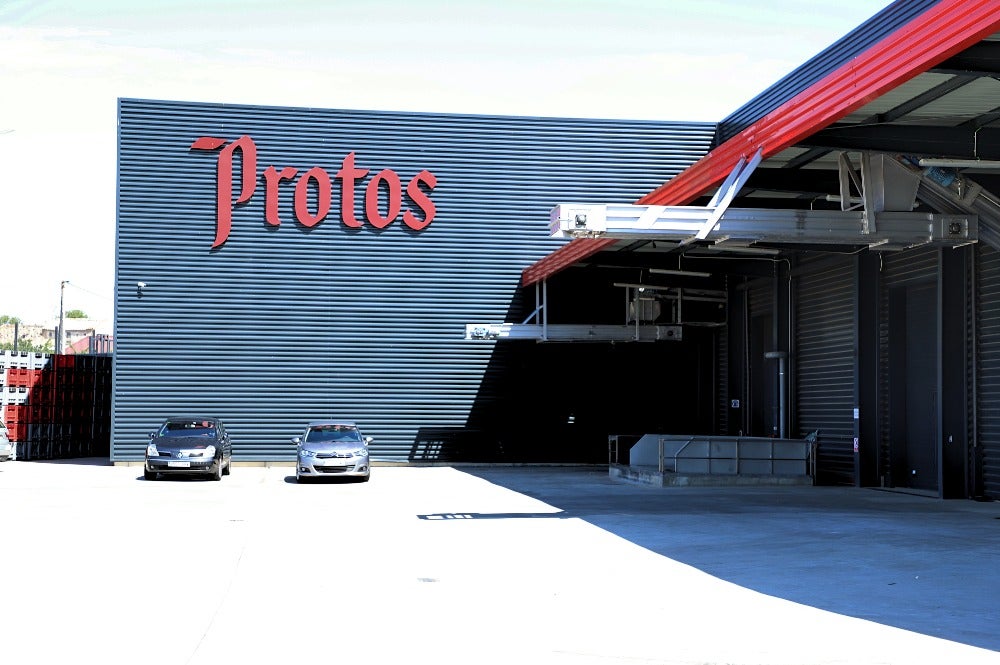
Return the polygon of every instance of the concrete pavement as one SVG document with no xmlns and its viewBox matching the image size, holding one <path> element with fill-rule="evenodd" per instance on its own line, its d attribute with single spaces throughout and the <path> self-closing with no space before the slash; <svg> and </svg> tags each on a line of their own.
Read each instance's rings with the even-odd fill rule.
<svg viewBox="0 0 1000 665">
<path fill-rule="evenodd" d="M 536 663 L 821 664 L 844 663 L 1000 663 L 996 639 L 999 511 L 995 505 L 952 502 L 837 488 L 656 489 L 614 485 L 603 470 L 568 468 L 374 468 L 372 482 L 299 486 L 291 482 L 289 467 L 238 467 L 220 483 L 197 480 L 142 481 L 140 468 L 64 462 L 0 463 L 2 562 L 7 574 L 0 583 L 0 661 L 22 664 L 67 662 L 162 663 L 353 662 Z M 906 608 L 956 627 L 937 637 L 892 626 L 907 623 Z M 930 584 L 939 606 L 919 605 Z M 944 566 L 953 557 L 968 559 L 967 567 Z M 895 608 L 876 607 L 898 591 Z M 859 588 L 877 593 L 873 602 L 854 593 Z"/>
</svg>

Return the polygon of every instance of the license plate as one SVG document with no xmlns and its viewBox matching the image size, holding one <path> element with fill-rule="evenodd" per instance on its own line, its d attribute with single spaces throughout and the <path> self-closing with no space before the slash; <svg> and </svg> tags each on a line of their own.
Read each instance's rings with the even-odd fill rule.
<svg viewBox="0 0 1000 665">
<path fill-rule="evenodd" d="M 348 461 L 339 459 L 333 459 L 331 460 L 318 460 L 316 464 L 320 466 L 337 467 L 342 467 L 348 465 Z"/>
<path fill-rule="evenodd" d="M 167 464 L 168 467 L 179 468 L 190 468 L 192 464 L 188 461 L 169 461 Z"/>
</svg>

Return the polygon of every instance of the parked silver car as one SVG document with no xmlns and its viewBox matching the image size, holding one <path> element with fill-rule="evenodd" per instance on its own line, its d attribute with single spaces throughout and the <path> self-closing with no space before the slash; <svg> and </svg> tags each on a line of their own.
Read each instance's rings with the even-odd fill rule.
<svg viewBox="0 0 1000 665">
<path fill-rule="evenodd" d="M 329 420 L 309 422 L 303 436 L 293 438 L 292 442 L 297 445 L 296 478 L 297 482 L 304 482 L 313 478 L 330 477 L 354 477 L 364 482 L 370 479 L 370 466 L 368 445 L 374 439 L 362 435 L 355 423 L 347 421 Z"/>
<path fill-rule="evenodd" d="M 232 451 L 230 438 L 221 419 L 209 417 L 169 417 L 156 432 L 151 432 L 145 455 L 144 476 L 145 480 L 154 480 L 161 474 L 184 474 L 207 475 L 215 481 L 230 473 Z"/>
</svg>

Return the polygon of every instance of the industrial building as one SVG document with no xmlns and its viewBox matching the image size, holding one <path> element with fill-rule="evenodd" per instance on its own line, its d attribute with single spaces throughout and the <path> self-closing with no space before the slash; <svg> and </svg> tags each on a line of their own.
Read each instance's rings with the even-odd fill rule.
<svg viewBox="0 0 1000 665">
<path fill-rule="evenodd" d="M 607 462 L 609 434 L 659 432 L 817 439 L 817 482 L 905 488 L 947 498 L 1000 498 L 1000 98 L 1000 7 L 996 1 L 918 0 L 894 3 L 722 121 L 709 123 L 536 118 L 286 108 L 125 99 L 119 101 L 118 211 L 112 461 L 141 459 L 147 434 L 164 415 L 195 411 L 223 417 L 232 433 L 236 461 L 290 461 L 291 439 L 311 418 L 352 418 L 371 436 L 374 459 L 401 462 Z"/>
</svg>

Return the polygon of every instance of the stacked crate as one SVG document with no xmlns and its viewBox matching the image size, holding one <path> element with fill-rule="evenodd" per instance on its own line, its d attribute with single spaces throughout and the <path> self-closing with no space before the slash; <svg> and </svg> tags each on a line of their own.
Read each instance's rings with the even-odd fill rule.
<svg viewBox="0 0 1000 665">
<path fill-rule="evenodd" d="M 49 359 L 46 354 L 0 350 L 0 415 L 7 426 L 9 436 L 12 442 L 19 443 L 27 440 L 28 432 L 27 402 L 31 390 L 39 378 L 42 369 Z"/>
<path fill-rule="evenodd" d="M 11 440 L 17 442 L 17 457 L 22 460 L 101 456 L 110 455 L 111 356 L 93 355 L 53 355 L 4 352 L 0 359 L 3 364 L 3 418 L 9 429 Z"/>
</svg>

